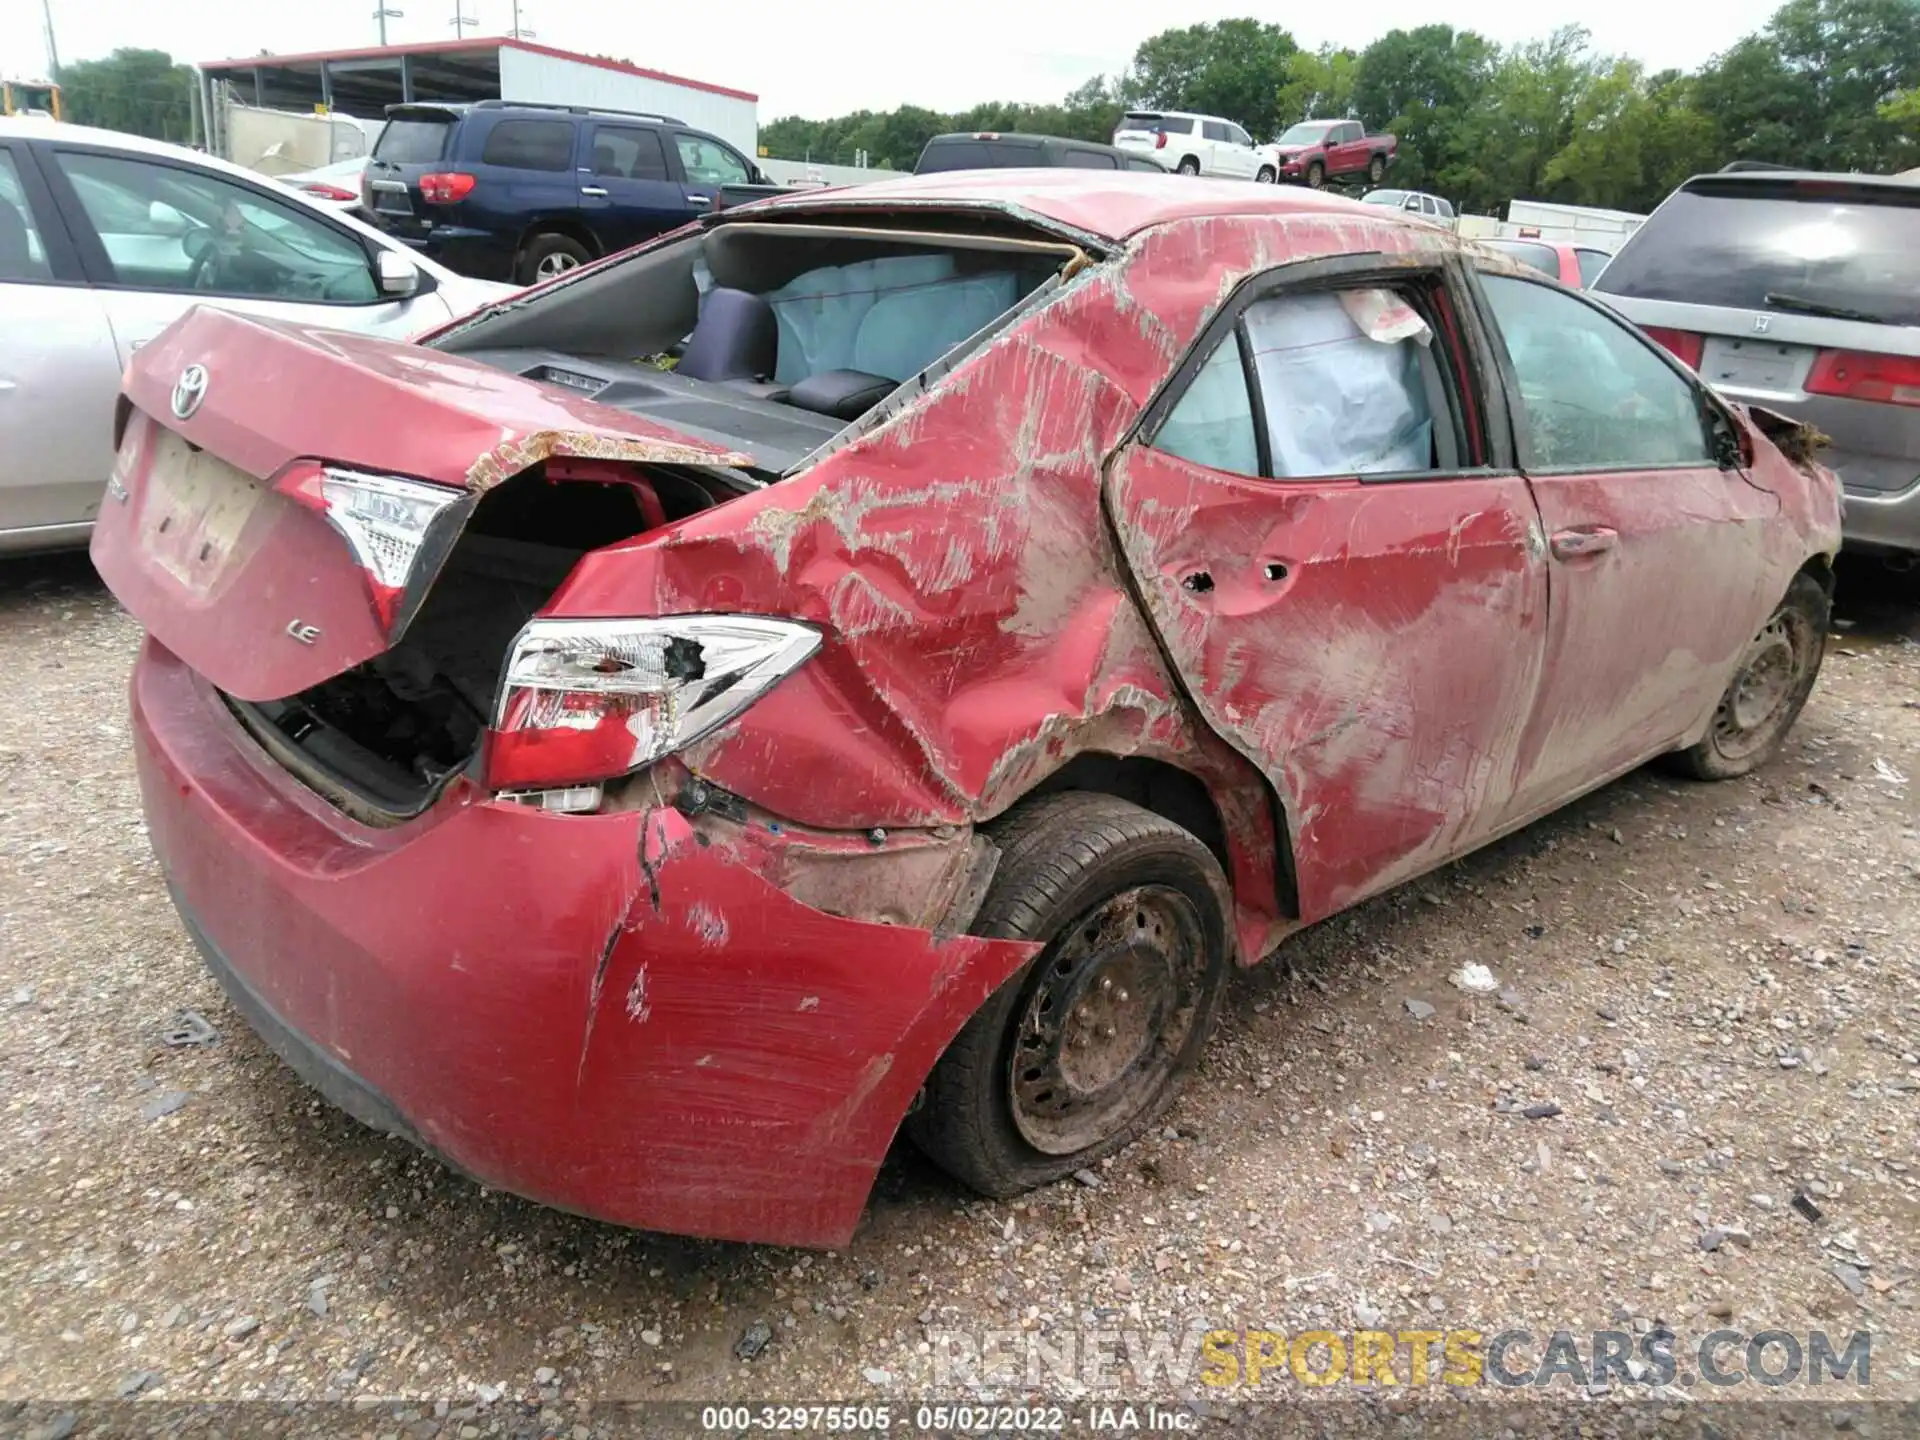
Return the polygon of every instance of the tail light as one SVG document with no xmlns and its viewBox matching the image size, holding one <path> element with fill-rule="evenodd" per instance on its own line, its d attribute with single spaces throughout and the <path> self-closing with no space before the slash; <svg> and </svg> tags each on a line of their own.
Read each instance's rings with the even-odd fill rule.
<svg viewBox="0 0 1920 1440">
<path fill-rule="evenodd" d="M 1671 353 L 1691 368 L 1698 370 L 1704 355 L 1704 336 L 1698 333 L 1663 327 L 1647 326 L 1642 328 L 1646 335 Z"/>
<path fill-rule="evenodd" d="M 1156 132 L 1155 149 L 1165 149 L 1167 141 L 1167 136 L 1165 131 Z"/>
<path fill-rule="evenodd" d="M 310 183 L 300 187 L 308 194 L 331 201 L 342 202 L 354 201 L 360 198 L 358 192 L 349 191 L 340 187 L 322 183 Z"/>
<path fill-rule="evenodd" d="M 1809 393 L 1872 402 L 1920 408 L 1920 357 L 1884 355 L 1867 352 L 1823 351 L 1812 364 L 1805 387 Z"/>
<path fill-rule="evenodd" d="M 409 584 L 416 578 L 416 562 L 434 536 L 435 522 L 457 502 L 468 499 L 467 492 L 438 485 L 308 463 L 295 466 L 278 483 L 283 493 L 321 514 L 343 536 L 365 576 L 374 610 L 385 632 L 396 638 L 424 591 Z"/>
<path fill-rule="evenodd" d="M 485 763 L 488 788 L 519 794 L 598 783 L 643 767 L 690 744 L 740 714 L 812 655 L 822 642 L 819 631 L 799 623 L 751 616 L 693 615 L 650 619 L 578 620 L 534 619 L 516 637 L 504 671 Z"/>
<path fill-rule="evenodd" d="M 475 188 L 477 177 L 463 172 L 424 174 L 419 181 L 421 196 L 429 204 L 454 204 L 466 198 Z"/>
</svg>

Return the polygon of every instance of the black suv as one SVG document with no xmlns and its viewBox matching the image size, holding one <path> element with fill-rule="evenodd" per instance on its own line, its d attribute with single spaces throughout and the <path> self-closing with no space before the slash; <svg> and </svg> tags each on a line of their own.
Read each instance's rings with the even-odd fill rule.
<svg viewBox="0 0 1920 1440">
<path fill-rule="evenodd" d="M 1165 166 L 1148 156 L 1097 143 L 1039 135 L 986 132 L 945 134 L 932 138 L 923 149 L 915 169 L 916 174 L 950 171 L 1001 168 L 1053 167 L 1169 173 Z"/>
<path fill-rule="evenodd" d="M 678 227 L 700 214 L 745 199 L 782 192 L 732 145 L 670 116 L 488 99 L 471 105 L 418 103 L 391 106 L 363 180 L 363 209 L 371 222 L 461 274 L 531 284 Z"/>
</svg>

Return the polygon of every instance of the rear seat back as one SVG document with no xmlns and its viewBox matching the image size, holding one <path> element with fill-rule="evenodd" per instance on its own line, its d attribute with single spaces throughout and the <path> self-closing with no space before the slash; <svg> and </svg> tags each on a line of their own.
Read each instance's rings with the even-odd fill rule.
<svg viewBox="0 0 1920 1440">
<path fill-rule="evenodd" d="M 807 272 L 766 295 L 778 324 L 778 356 L 773 378 L 786 385 L 829 371 L 855 370 L 903 381 L 1016 304 L 1020 278 L 1012 271 L 957 275 L 951 254 L 888 257 Z"/>
</svg>

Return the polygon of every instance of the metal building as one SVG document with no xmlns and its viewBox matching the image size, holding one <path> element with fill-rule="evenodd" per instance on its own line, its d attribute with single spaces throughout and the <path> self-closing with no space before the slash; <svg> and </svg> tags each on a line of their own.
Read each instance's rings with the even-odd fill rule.
<svg viewBox="0 0 1920 1440">
<path fill-rule="evenodd" d="M 751 157 L 757 150 L 757 95 L 741 90 L 652 70 L 618 60 L 575 53 L 525 40 L 504 37 L 289 55 L 265 55 L 199 63 L 201 114 L 219 123 L 213 87 L 223 81 L 237 103 L 269 108 L 311 112 L 316 106 L 369 119 L 381 119 L 386 105 L 418 100 L 468 102 L 493 98 L 593 106 L 670 115 L 726 140 Z M 208 134 L 209 148 L 219 150 L 218 134 Z"/>
</svg>

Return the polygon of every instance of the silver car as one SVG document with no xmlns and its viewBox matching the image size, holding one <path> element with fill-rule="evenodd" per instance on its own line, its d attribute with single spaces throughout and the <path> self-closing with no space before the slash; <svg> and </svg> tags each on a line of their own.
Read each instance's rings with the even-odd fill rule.
<svg viewBox="0 0 1920 1440">
<path fill-rule="evenodd" d="M 1822 460 L 1841 475 L 1845 493 L 1844 534 L 1848 547 L 1891 554 L 1920 554 L 1920 186 L 1890 177 L 1749 170 L 1687 180 L 1629 239 L 1595 282 L 1594 291 L 1734 400 L 1762 405 L 1811 423 L 1833 439 Z"/>
<path fill-rule="evenodd" d="M 257 315 L 400 337 L 421 332 L 513 292 L 512 288 L 460 277 L 346 215 L 336 214 L 263 176 L 185 149 L 113 132 L 36 120 L 0 120 L 0 552 L 52 549 L 85 544 L 111 468 L 113 416 L 122 371 L 134 352 L 196 302 Z"/>
</svg>

